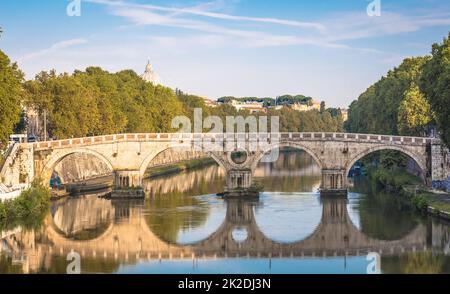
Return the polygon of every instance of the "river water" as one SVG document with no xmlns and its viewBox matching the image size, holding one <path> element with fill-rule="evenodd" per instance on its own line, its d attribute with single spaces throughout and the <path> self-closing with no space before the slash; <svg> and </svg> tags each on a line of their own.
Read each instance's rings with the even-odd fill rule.
<svg viewBox="0 0 450 294">
<path fill-rule="evenodd" d="M 283 151 L 278 161 L 271 164 L 260 164 L 255 174 L 256 180 L 264 185 L 264 190 L 259 199 L 239 200 L 225 200 L 215 195 L 223 191 L 224 181 L 223 170 L 214 165 L 178 174 L 147 180 L 144 186 L 147 196 L 145 201 L 112 201 L 92 195 L 64 199 L 53 203 L 49 213 L 40 227 L 30 229 L 25 226 L 11 227 L 1 233 L 0 256 L 0 273 L 67 273 L 80 269 L 82 273 L 290 273 L 450 273 L 450 226 L 438 220 L 420 215 L 398 196 L 379 191 L 365 179 L 356 179 L 347 198 L 321 197 L 318 191 L 321 179 L 320 170 L 311 157 L 303 152 Z"/>
</svg>

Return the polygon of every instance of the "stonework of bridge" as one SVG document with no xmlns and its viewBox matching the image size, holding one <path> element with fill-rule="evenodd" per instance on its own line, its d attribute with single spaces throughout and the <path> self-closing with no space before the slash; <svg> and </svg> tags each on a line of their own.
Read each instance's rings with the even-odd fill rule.
<svg viewBox="0 0 450 294">
<path fill-rule="evenodd" d="M 258 133 L 236 134 L 122 134 L 23 144 L 16 144 L 6 159 L 0 174 L 2 182 L 8 186 L 29 183 L 38 178 L 48 183 L 56 165 L 70 154 L 83 153 L 93 155 L 105 163 L 113 174 L 116 188 L 133 187 L 141 187 L 146 169 L 156 156 L 168 149 L 200 151 L 211 157 L 225 170 L 227 177 L 227 190 L 248 189 L 253 184 L 253 174 L 257 165 L 265 155 L 278 148 L 287 147 L 297 148 L 303 150 L 312 156 L 322 171 L 321 191 L 325 193 L 337 193 L 346 192 L 348 184 L 347 177 L 352 166 L 363 157 L 373 152 L 383 150 L 394 150 L 402 152 L 414 160 L 422 171 L 422 177 L 429 185 L 433 181 L 446 180 L 449 174 L 448 165 L 448 158 L 442 155 L 444 148 L 439 140 L 430 138 L 338 133 L 290 133 L 262 134 Z M 225 151 L 209 151 L 203 148 L 203 142 L 214 142 L 226 147 Z M 246 156 L 244 162 L 236 163 L 231 156 L 234 151 L 244 152 Z M 257 149 L 249 147 L 256 142 Z"/>
<path fill-rule="evenodd" d="M 434 244 L 429 244 L 427 227 L 420 224 L 397 240 L 382 240 L 367 236 L 356 227 L 351 220 L 347 208 L 347 200 L 342 197 L 322 197 L 323 207 L 321 221 L 313 232 L 303 240 L 289 243 L 281 243 L 270 239 L 260 230 L 256 221 L 254 207 L 258 202 L 239 199 L 227 200 L 227 209 L 224 221 L 214 233 L 200 241 L 186 245 L 170 243 L 164 240 L 150 229 L 140 206 L 127 205 L 130 202 L 122 202 L 126 205 L 110 205 L 98 204 L 101 211 L 90 209 L 92 215 L 88 216 L 91 227 L 83 229 L 92 229 L 109 219 L 108 224 L 100 235 L 87 240 L 78 240 L 70 236 L 70 232 L 82 229 L 70 219 L 65 220 L 60 218 L 69 215 L 57 208 L 54 216 L 47 218 L 43 230 L 39 232 L 16 232 L 4 238 L 9 245 L 9 249 L 17 256 L 27 256 L 28 264 L 38 272 L 45 260 L 58 256 L 64 257 L 72 251 L 79 253 L 81 257 L 106 260 L 119 260 L 130 263 L 142 260 L 218 258 L 286 258 L 352 256 L 364 255 L 370 252 L 377 252 L 383 256 L 397 256 L 409 252 L 429 251 Z M 235 229 L 245 230 L 247 234 L 245 239 L 236 240 L 232 234 Z M 92 205 L 106 200 L 95 198 L 91 204 L 80 201 L 81 205 Z M 80 224 L 86 222 L 85 216 L 78 215 Z M 73 205 L 68 205 L 62 209 L 74 209 Z"/>
</svg>

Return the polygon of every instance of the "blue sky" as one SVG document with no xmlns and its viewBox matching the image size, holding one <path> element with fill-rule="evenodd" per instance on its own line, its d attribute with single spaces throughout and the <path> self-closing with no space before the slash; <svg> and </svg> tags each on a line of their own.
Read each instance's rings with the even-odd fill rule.
<svg viewBox="0 0 450 294">
<path fill-rule="evenodd" d="M 132 69 L 141 74 L 149 58 L 165 84 L 173 88 L 177 87 L 189 93 L 216 98 L 227 95 L 240 96 L 275 96 L 285 94 L 302 94 L 326 101 L 328 105 L 345 107 L 363 91 L 406 57 L 429 54 L 432 43 L 439 42 L 450 32 L 450 0 L 381 0 L 381 16 L 368 17 L 366 9 L 372 0 L 206 0 L 81 0 L 81 16 L 69 17 L 65 9 L 72 0 L 0 0 L 0 25 L 4 31 L 0 40 L 0 48 L 18 63 L 29 79 L 40 71 L 54 68 L 59 72 L 68 72 L 94 65 L 113 72 L 124 69 Z"/>
</svg>

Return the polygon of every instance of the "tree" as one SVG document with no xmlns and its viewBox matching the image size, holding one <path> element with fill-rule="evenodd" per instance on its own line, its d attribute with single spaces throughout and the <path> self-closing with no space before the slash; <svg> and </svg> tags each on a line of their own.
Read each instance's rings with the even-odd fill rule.
<svg viewBox="0 0 450 294">
<path fill-rule="evenodd" d="M 0 145 L 5 147 L 9 136 L 13 132 L 15 125 L 20 121 L 21 107 L 21 101 L 23 94 L 22 88 L 23 74 L 18 68 L 16 63 L 11 63 L 11 62 L 7 55 L 0 51 Z"/>
<path fill-rule="evenodd" d="M 429 57 L 406 58 L 398 67 L 391 70 L 377 82 L 360 95 L 358 99 L 351 104 L 349 111 L 349 118 L 346 124 L 347 130 L 351 132 L 402 135 L 404 129 L 400 129 L 398 124 L 399 120 L 399 109 L 408 92 L 412 85 L 418 84 L 419 79 L 424 65 L 429 59 Z M 410 133 L 410 135 L 422 135 L 419 133 Z M 422 109 L 422 113 L 427 111 Z M 401 117 L 404 118 L 404 112 Z"/>
<path fill-rule="evenodd" d="M 36 110 L 41 114 L 46 111 L 48 115 L 48 130 L 50 135 L 61 139 L 66 138 L 129 132 L 171 132 L 171 118 L 183 114 L 183 105 L 171 89 L 161 86 L 156 86 L 141 79 L 134 71 L 126 70 L 115 73 L 110 73 L 98 67 L 89 67 L 84 71 L 76 71 L 71 75 L 66 73 L 58 75 L 54 71 L 39 73 L 34 80 L 26 83 L 26 105 Z"/>
<path fill-rule="evenodd" d="M 326 105 L 324 101 L 322 101 L 320 105 L 320 112 L 323 113 L 324 113 L 324 112 L 326 109 Z"/>
<path fill-rule="evenodd" d="M 450 86 L 450 32 L 448 38 L 445 38 L 442 44 L 434 44 L 432 47 L 432 58 L 424 65 L 423 72 L 420 79 L 420 88 L 426 96 L 431 106 L 436 121 L 436 125 L 441 137 L 448 147 L 450 144 Z"/>
<path fill-rule="evenodd" d="M 431 121 L 431 115 L 430 106 L 428 102 L 423 94 L 416 84 L 409 89 L 405 93 L 404 98 L 400 105 L 398 112 L 398 128 L 400 133 L 407 135 L 415 135 L 419 134 L 424 135 L 426 127 Z"/>
</svg>

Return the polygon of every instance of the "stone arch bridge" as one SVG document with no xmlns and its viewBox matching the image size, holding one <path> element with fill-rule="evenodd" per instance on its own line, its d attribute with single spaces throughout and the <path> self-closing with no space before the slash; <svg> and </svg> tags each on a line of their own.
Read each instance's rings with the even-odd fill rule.
<svg viewBox="0 0 450 294">
<path fill-rule="evenodd" d="M 246 189 L 252 186 L 253 173 L 258 163 L 266 156 L 276 154 L 275 149 L 282 147 L 291 147 L 303 150 L 313 157 L 322 170 L 322 180 L 321 191 L 325 193 L 341 193 L 347 191 L 347 175 L 352 166 L 359 160 L 366 155 L 379 150 L 396 150 L 402 152 L 412 158 L 422 170 L 422 175 L 427 184 L 446 179 L 449 173 L 447 159 L 444 155 L 444 149 L 440 140 L 430 138 L 340 133 L 281 133 L 205 134 L 180 133 L 164 134 L 121 134 L 32 143 L 16 144 L 9 152 L 0 174 L 2 182 L 8 186 L 29 183 L 38 177 L 48 183 L 55 166 L 67 156 L 76 153 L 86 153 L 95 156 L 107 164 L 114 176 L 115 187 L 120 188 L 141 186 L 147 167 L 157 155 L 168 149 L 200 151 L 211 157 L 226 171 L 227 177 L 226 190 Z M 245 160 L 237 163 L 231 156 L 236 151 L 245 154 Z"/>
</svg>

